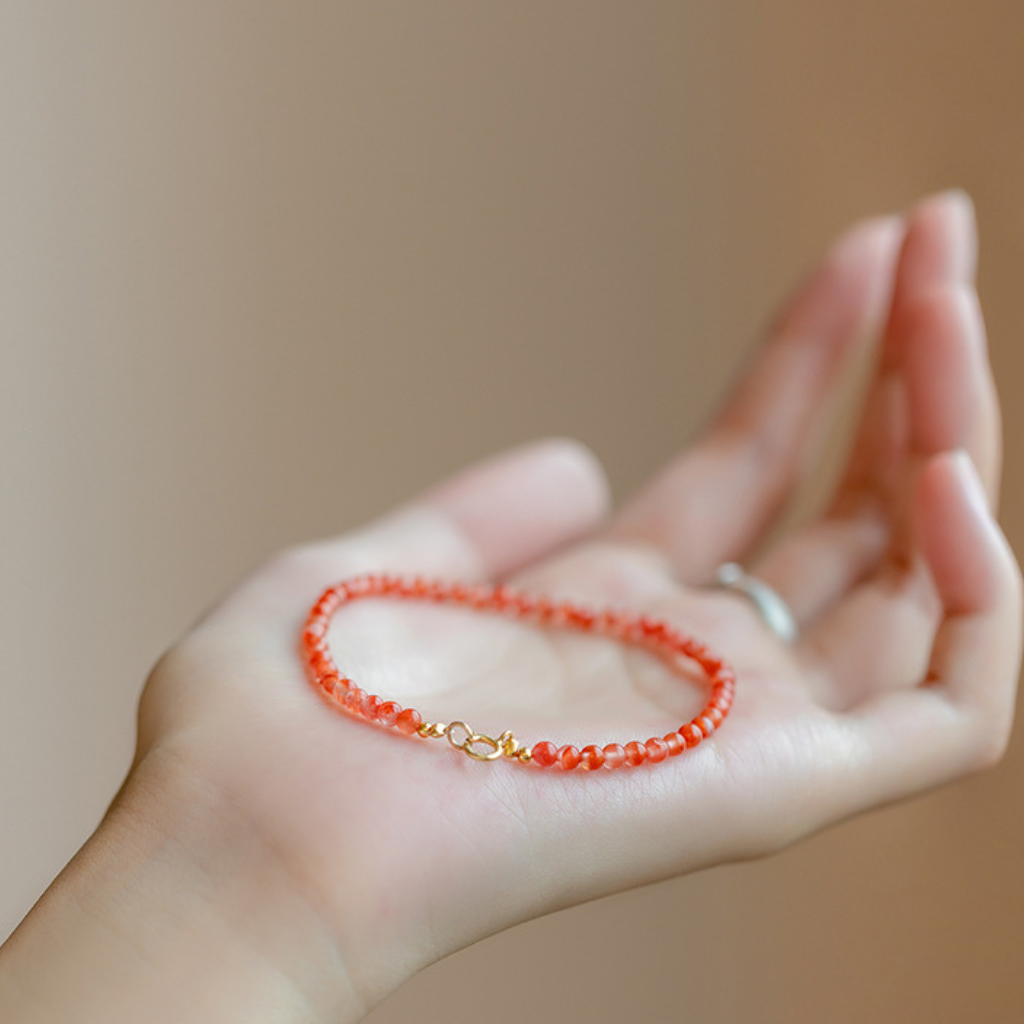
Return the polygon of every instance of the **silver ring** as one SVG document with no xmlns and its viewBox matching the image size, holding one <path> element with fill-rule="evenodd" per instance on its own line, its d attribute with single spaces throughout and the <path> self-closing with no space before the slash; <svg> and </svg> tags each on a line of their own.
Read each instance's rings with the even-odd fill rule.
<svg viewBox="0 0 1024 1024">
<path fill-rule="evenodd" d="M 765 623 L 775 634 L 788 643 L 792 643 L 799 637 L 799 629 L 790 607 L 775 590 L 761 580 L 745 572 L 738 563 L 723 563 L 716 572 L 716 581 L 720 587 L 733 590 L 743 594 L 752 601 Z"/>
</svg>

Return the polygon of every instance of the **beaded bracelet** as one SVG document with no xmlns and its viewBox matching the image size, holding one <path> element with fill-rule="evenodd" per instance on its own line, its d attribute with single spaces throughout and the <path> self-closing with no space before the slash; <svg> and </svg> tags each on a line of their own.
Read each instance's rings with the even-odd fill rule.
<svg viewBox="0 0 1024 1024">
<path fill-rule="evenodd" d="M 557 766 L 563 770 L 613 768 L 661 762 L 699 744 L 719 727 L 732 706 L 735 682 L 731 668 L 703 645 L 660 619 L 618 611 L 596 612 L 568 601 L 558 602 L 522 593 L 503 585 L 465 584 L 373 573 L 352 578 L 327 588 L 311 609 L 302 631 L 302 648 L 310 680 L 334 705 L 371 722 L 425 739 L 445 737 L 454 748 L 479 761 L 491 761 L 503 757 L 544 768 Z M 340 606 L 366 597 L 384 597 L 454 604 L 473 609 L 507 615 L 539 625 L 597 634 L 661 654 L 672 666 L 681 655 L 700 665 L 712 687 L 709 701 L 697 716 L 664 736 L 620 744 L 577 746 L 540 741 L 527 748 L 508 730 L 496 737 L 476 732 L 462 720 L 426 723 L 418 711 L 364 691 L 337 669 L 327 642 L 328 623 Z"/>
</svg>

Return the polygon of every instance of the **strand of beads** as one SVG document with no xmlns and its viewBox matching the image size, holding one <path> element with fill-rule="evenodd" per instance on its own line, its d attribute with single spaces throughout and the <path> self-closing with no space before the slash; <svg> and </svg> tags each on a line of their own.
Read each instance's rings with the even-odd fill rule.
<svg viewBox="0 0 1024 1024">
<path fill-rule="evenodd" d="M 446 737 L 451 745 L 476 760 L 493 760 L 504 757 L 542 768 L 556 767 L 566 771 L 608 769 L 660 763 L 698 745 L 720 726 L 733 704 L 735 682 L 731 667 L 700 643 L 661 619 L 618 611 L 597 612 L 568 601 L 557 602 L 517 591 L 503 585 L 466 584 L 387 574 L 369 574 L 348 579 L 326 589 L 312 607 L 302 630 L 302 652 L 310 679 L 329 700 L 351 714 L 423 739 Z M 465 722 L 427 723 L 418 711 L 364 690 L 340 672 L 332 657 L 327 639 L 330 620 L 343 605 L 367 597 L 406 599 L 458 605 L 475 610 L 508 615 L 542 626 L 567 629 L 605 636 L 659 653 L 673 665 L 681 655 L 700 666 L 711 686 L 708 702 L 696 717 L 663 736 L 620 744 L 576 746 L 540 741 L 526 748 L 508 730 L 496 738 L 473 731 Z"/>
</svg>

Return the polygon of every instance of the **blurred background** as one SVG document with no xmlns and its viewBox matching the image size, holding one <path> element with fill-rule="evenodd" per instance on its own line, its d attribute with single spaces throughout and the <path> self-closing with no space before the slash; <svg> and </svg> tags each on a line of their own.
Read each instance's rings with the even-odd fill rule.
<svg viewBox="0 0 1024 1024">
<path fill-rule="evenodd" d="M 980 284 L 1005 411 L 1007 470 L 1002 514 L 1018 549 L 1024 539 L 1024 409 L 1019 402 L 1024 156 L 1024 7 L 1010 0 L 872 0 L 826 5 L 817 0 L 588 0 L 303 2 L 227 0 L 0 0 L 0 938 L 4 938 L 97 823 L 131 760 L 136 696 L 154 659 L 242 572 L 287 543 L 347 529 L 473 459 L 542 434 L 571 434 L 598 452 L 620 497 L 683 445 L 724 390 L 770 315 L 836 232 L 863 215 L 903 208 L 925 192 L 960 184 L 976 198 L 982 235 Z M 489 940 L 426 971 L 371 1015 L 376 1024 L 461 1014 L 452 991 L 492 1024 L 565 1015 L 770 1024 L 1019 1021 L 1024 1011 L 1023 756 L 1019 740 L 996 772 L 838 828 L 772 860 L 705 873 L 558 914 Z"/>
</svg>

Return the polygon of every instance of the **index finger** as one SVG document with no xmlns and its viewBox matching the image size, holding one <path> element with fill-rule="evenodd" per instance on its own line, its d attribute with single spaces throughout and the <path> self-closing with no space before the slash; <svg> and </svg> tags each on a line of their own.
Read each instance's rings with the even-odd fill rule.
<svg viewBox="0 0 1024 1024">
<path fill-rule="evenodd" d="M 684 582 L 705 583 L 719 563 L 741 559 L 773 520 L 814 454 L 822 419 L 830 413 L 851 348 L 874 342 L 880 332 L 890 294 L 894 265 L 904 229 L 901 218 L 883 216 L 860 223 L 842 238 L 772 326 L 767 341 L 718 415 L 691 448 L 673 461 L 626 505 L 608 531 L 613 539 L 657 547 L 668 556 Z"/>
</svg>

